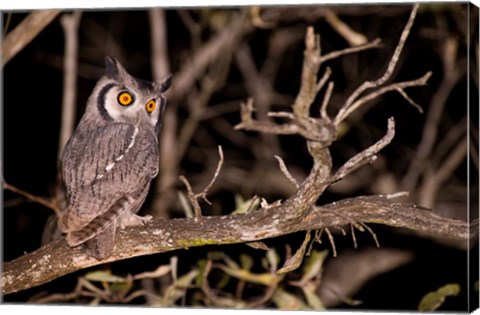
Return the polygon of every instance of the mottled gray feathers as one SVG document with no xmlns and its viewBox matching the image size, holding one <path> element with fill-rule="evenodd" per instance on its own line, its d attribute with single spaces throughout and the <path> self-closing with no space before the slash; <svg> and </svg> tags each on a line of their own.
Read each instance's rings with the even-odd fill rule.
<svg viewBox="0 0 480 315">
<path fill-rule="evenodd" d="M 148 192 L 152 178 L 158 173 L 158 130 L 161 123 L 161 118 L 165 105 L 165 96 L 160 94 L 170 86 L 169 77 L 162 84 L 141 81 L 130 76 L 114 58 L 107 57 L 105 61 L 106 65 L 106 75 L 97 85 L 89 100 L 86 111 L 73 135 L 64 148 L 62 159 L 63 175 L 68 203 L 67 209 L 59 222 L 59 227 L 66 235 L 66 241 L 71 247 L 83 244 L 87 249 L 87 253 L 99 259 L 108 257 L 113 250 L 116 231 L 118 227 L 141 224 L 150 218 L 139 217 L 135 214 L 140 210 Z M 118 96 L 123 91 L 128 91 L 132 100 L 139 100 L 126 105 L 119 102 Z M 145 104 L 153 99 L 159 107 L 147 112 Z"/>
</svg>

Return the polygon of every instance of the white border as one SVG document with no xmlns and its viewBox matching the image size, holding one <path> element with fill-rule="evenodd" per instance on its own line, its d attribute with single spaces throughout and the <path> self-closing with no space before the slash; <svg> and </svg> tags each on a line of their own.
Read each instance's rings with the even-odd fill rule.
<svg viewBox="0 0 480 315">
<path fill-rule="evenodd" d="M 344 0 L 325 0 L 321 1 L 315 0 L 234 0 L 230 1 L 220 0 L 178 0 L 174 1 L 144 0 L 129 1 L 125 0 L 84 0 L 80 1 L 50 0 L 33 1 L 31 0 L 2 0 L 0 3 L 0 10 L 21 10 L 44 9 L 56 8 L 71 9 L 126 8 L 164 7 L 221 6 L 268 5 L 296 5 L 319 4 L 364 4 L 368 3 L 375 4 L 394 4 L 392 3 L 403 4 L 417 2 L 465 2 L 467 1 L 438 0 L 430 1 L 426 0 L 410 1 L 394 0 L 386 1 L 364 0 L 360 1 Z M 480 0 L 472 0 L 471 2 L 479 6 Z"/>
<path fill-rule="evenodd" d="M 268 5 L 296 5 L 319 4 L 377 4 L 381 3 L 390 4 L 399 3 L 404 4 L 407 2 L 402 0 L 386 1 L 364 0 L 363 1 L 335 0 L 325 0 L 321 1 L 315 0 L 240 0 L 232 1 L 210 0 L 178 0 L 174 1 L 142 0 L 131 1 L 119 0 L 84 0 L 80 1 L 50 0 L 33 1 L 31 0 L 0 0 L 0 11 L 46 9 L 54 8 L 73 9 L 90 9 L 109 8 L 113 9 L 130 8 L 162 7 L 225 6 Z M 105 310 L 112 311 L 117 315 L 132 315 L 132 312 L 136 312 L 140 311 L 141 314 L 170 315 L 188 314 L 193 313 L 198 315 L 253 314 L 271 314 L 274 310 L 253 310 L 197 309 L 187 308 L 181 309 L 165 308 L 161 309 L 155 308 L 125 306 L 119 307 L 97 307 L 87 308 L 80 306 L 54 306 L 24 305 L 8 305 L 2 304 L 0 307 L 0 314 L 16 314 L 16 312 L 53 315 L 57 314 L 80 315 L 85 315 L 85 311 L 92 314 L 102 314 Z M 359 311 L 351 312 L 329 311 L 329 313 L 338 314 L 396 314 L 391 312 L 377 312 Z M 467 1 L 436 0 L 432 1 L 422 0 L 418 0 L 414 2 L 465 2 Z M 287 313 L 296 315 L 307 314 L 304 312 L 295 311 Z M 474 5 L 479 7 L 480 0 L 470 0 Z M 480 314 L 479 309 L 473 313 Z M 277 310 L 274 314 L 281 314 Z M 421 314 L 417 312 L 410 314 Z"/>
</svg>

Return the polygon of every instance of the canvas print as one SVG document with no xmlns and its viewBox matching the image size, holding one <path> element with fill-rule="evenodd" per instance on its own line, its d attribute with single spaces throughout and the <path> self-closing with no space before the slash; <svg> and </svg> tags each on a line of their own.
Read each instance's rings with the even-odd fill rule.
<svg viewBox="0 0 480 315">
<path fill-rule="evenodd" d="M 332 4 L 212 7 L 2 11 L 2 94 L 3 128 L 2 183 L 3 187 L 1 296 L 4 304 L 105 306 L 232 309 L 472 312 L 479 305 L 478 197 L 479 145 L 479 10 L 472 3 Z"/>
</svg>

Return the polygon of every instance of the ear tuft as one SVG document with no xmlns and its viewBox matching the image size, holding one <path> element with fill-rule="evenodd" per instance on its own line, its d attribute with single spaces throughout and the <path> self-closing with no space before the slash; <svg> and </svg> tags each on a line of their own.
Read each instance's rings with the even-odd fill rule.
<svg viewBox="0 0 480 315">
<path fill-rule="evenodd" d="M 172 81 L 172 74 L 169 74 L 167 77 L 160 81 L 157 81 L 154 83 L 155 89 L 161 93 L 165 92 L 166 91 L 170 88 Z"/>
<path fill-rule="evenodd" d="M 105 74 L 109 79 L 118 80 L 119 74 L 118 61 L 114 58 L 110 56 L 106 56 L 105 59 Z"/>
</svg>

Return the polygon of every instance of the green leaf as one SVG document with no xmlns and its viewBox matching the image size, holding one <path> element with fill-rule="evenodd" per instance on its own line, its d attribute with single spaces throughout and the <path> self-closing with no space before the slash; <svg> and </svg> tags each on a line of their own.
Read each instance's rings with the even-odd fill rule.
<svg viewBox="0 0 480 315">
<path fill-rule="evenodd" d="M 197 260 L 198 270 L 199 271 L 195 279 L 195 285 L 197 286 L 201 286 L 203 282 L 203 276 L 206 266 L 206 259 L 202 259 L 204 258 Z"/>
<path fill-rule="evenodd" d="M 241 195 L 237 194 L 235 196 L 235 203 L 236 207 L 234 211 L 230 214 L 238 214 L 245 213 L 248 211 L 252 211 L 256 209 L 257 209 L 260 204 L 260 198 L 256 198 L 256 199 L 252 205 L 252 202 L 253 198 L 252 198 L 248 200 L 244 200 L 244 199 Z"/>
<path fill-rule="evenodd" d="M 226 287 L 226 286 L 230 281 L 231 277 L 227 273 L 223 273 L 221 277 L 218 281 L 215 286 L 215 288 L 220 290 Z"/>
<path fill-rule="evenodd" d="M 110 283 L 121 282 L 126 282 L 127 280 L 123 277 L 112 275 L 110 270 L 96 270 L 98 271 L 93 271 L 86 274 L 85 277 L 87 280 L 99 282 L 106 282 Z"/>
<path fill-rule="evenodd" d="M 245 254 L 241 253 L 243 254 L 240 254 L 240 262 L 242 269 L 250 270 L 252 268 L 253 264 L 253 258 L 249 255 Z"/>
<path fill-rule="evenodd" d="M 325 308 L 322 302 L 318 296 L 315 292 L 315 286 L 313 285 L 306 285 L 302 287 L 302 290 L 305 295 L 307 302 L 307 303 L 312 309 L 317 310 L 325 310 Z"/>
<path fill-rule="evenodd" d="M 133 278 L 135 280 L 149 278 L 159 278 L 167 274 L 171 271 L 171 266 L 169 265 L 160 265 L 156 270 L 152 271 L 143 272 L 135 275 Z"/>
<path fill-rule="evenodd" d="M 110 290 L 112 293 L 112 295 L 119 297 L 124 297 L 129 292 L 132 287 L 132 282 L 118 282 L 110 284 Z"/>
<path fill-rule="evenodd" d="M 272 270 L 277 270 L 278 262 L 279 262 L 279 258 L 275 250 L 275 249 L 272 248 L 267 251 L 266 256 L 268 264 Z M 265 269 L 269 269 L 268 266 L 264 266 Z"/>
<path fill-rule="evenodd" d="M 186 290 L 196 278 L 199 270 L 193 269 L 188 273 L 178 278 L 177 281 L 168 287 L 165 293 L 165 299 L 166 303 L 163 305 L 158 306 L 174 306 L 175 301 L 179 299 L 184 296 Z"/>
<path fill-rule="evenodd" d="M 278 289 L 275 293 L 272 298 L 273 303 L 280 309 L 283 310 L 308 310 L 309 308 L 299 297 L 288 292 L 282 289 Z"/>
<path fill-rule="evenodd" d="M 429 292 L 423 297 L 418 307 L 418 311 L 433 311 L 439 308 L 444 302 L 447 296 L 457 296 L 460 291 L 460 286 L 455 283 L 453 284 L 448 284 L 440 288 L 436 291 Z"/>
<path fill-rule="evenodd" d="M 318 275 L 321 271 L 325 260 L 328 256 L 328 250 L 319 251 L 313 250 L 310 256 L 306 258 L 303 270 L 303 274 L 302 278 L 299 282 L 304 283 L 312 279 Z"/>
<path fill-rule="evenodd" d="M 248 270 L 240 269 L 234 269 L 224 265 L 221 269 L 229 275 L 238 279 L 249 282 L 253 283 L 260 284 L 267 286 L 271 286 L 275 285 L 279 282 L 280 278 L 276 275 L 271 273 L 266 272 L 262 273 L 253 273 Z"/>
</svg>

